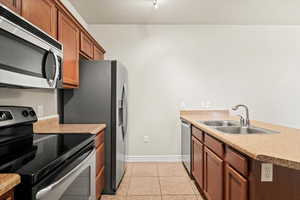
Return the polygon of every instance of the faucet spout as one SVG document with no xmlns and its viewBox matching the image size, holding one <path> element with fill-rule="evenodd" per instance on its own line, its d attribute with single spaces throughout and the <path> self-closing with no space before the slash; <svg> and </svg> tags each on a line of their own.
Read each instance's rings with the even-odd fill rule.
<svg viewBox="0 0 300 200">
<path fill-rule="evenodd" d="M 246 115 L 246 119 L 244 119 L 246 120 L 241 120 L 241 126 L 245 127 L 249 127 L 250 126 L 249 111 L 248 107 L 246 105 L 242 104 L 238 104 L 238 105 L 232 107 L 232 110 L 236 111 L 237 110 L 241 107 L 245 109 Z M 242 122 L 242 121 L 243 121 L 243 125 Z"/>
</svg>

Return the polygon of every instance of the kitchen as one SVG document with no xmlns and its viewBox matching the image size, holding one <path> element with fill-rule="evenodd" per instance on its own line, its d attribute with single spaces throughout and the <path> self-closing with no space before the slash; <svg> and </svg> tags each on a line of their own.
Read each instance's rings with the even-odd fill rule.
<svg viewBox="0 0 300 200">
<path fill-rule="evenodd" d="M 299 55 L 300 51 L 298 2 L 291 3 L 260 1 L 247 2 L 195 1 L 117 1 L 31 0 L 1 0 L 1 48 L 0 63 L 0 105 L 4 114 L 1 131 L 4 136 L 18 130 L 21 124 L 30 140 L 32 133 L 38 133 L 29 145 L 31 156 L 18 170 L 17 163 L 9 170 L 7 161 L 1 161 L 0 170 L 4 178 L 0 178 L 1 187 L 11 185 L 4 193 L 14 193 L 16 199 L 45 199 L 97 199 L 207 199 L 211 200 L 262 199 L 297 199 L 299 194 L 296 187 L 300 180 L 298 172 L 300 160 L 298 138 L 300 125 L 297 116 L 299 95 L 297 89 Z M 87 151 L 96 152 L 87 155 L 84 167 L 72 162 L 74 169 L 80 169 L 71 188 L 56 188 L 46 187 L 68 174 L 69 162 L 59 163 L 66 158 L 61 156 L 55 159 L 60 167 L 53 167 L 53 178 L 47 175 L 39 177 L 44 180 L 49 177 L 49 183 L 44 186 L 37 175 L 30 185 L 24 175 L 37 159 L 46 160 L 46 141 L 54 152 L 54 141 L 75 141 L 82 137 L 82 141 L 78 146 L 84 156 Z M 260 128 L 252 134 L 232 134 L 225 131 L 239 132 L 242 123 L 246 127 L 246 111 L 242 107 L 234 111 L 232 107 L 239 104 L 246 104 L 249 110 L 250 128 Z M 219 168 L 213 165 L 207 165 L 210 155 L 222 163 Z M 188 135 L 181 136 L 181 121 L 188 123 Z M 31 188 L 32 197 L 25 197 L 29 190 L 21 190 L 23 184 Z M 29 71 L 42 64 L 50 70 Z M 85 180 L 84 187 L 78 187 L 75 180 Z M 187 156 L 190 170 L 181 163 Z M 74 155 L 69 152 L 62 155 L 72 159 Z M 13 183 L 4 180 L 11 175 Z M 19 121 L 10 124 L 12 118 Z M 209 144 L 216 144 L 217 149 Z"/>
</svg>

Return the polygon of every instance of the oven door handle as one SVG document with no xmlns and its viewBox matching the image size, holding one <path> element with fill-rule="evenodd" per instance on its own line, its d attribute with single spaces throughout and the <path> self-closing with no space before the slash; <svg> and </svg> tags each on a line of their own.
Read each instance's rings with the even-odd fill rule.
<svg viewBox="0 0 300 200">
<path fill-rule="evenodd" d="M 88 156 L 79 164 L 73 169 L 65 175 L 62 178 L 55 182 L 45 188 L 42 189 L 36 193 L 36 198 L 37 200 L 41 199 L 46 195 L 53 190 L 58 186 L 62 184 L 68 179 L 72 177 L 72 176 L 76 174 L 76 172 L 80 171 L 83 166 L 90 160 L 93 155 L 95 151 L 94 149 L 92 150 L 91 150 Z"/>
</svg>

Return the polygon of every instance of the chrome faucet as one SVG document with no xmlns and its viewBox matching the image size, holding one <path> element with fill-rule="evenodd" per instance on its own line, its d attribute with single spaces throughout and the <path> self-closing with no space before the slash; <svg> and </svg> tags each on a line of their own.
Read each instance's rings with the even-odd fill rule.
<svg viewBox="0 0 300 200">
<path fill-rule="evenodd" d="M 246 105 L 240 104 L 238 105 L 237 105 L 233 107 L 232 106 L 232 110 L 236 111 L 237 110 L 241 107 L 243 107 L 245 109 L 246 113 L 246 120 L 243 116 L 239 115 L 240 117 L 240 122 L 242 127 L 248 127 L 250 126 L 249 111 L 248 107 Z"/>
</svg>

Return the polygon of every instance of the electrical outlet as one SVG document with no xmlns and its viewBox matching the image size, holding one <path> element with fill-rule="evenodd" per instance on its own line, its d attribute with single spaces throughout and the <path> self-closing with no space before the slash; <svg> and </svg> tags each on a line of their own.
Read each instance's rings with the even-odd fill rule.
<svg viewBox="0 0 300 200">
<path fill-rule="evenodd" d="M 37 108 L 37 116 L 41 117 L 44 116 L 44 109 L 43 105 L 38 105 Z"/>
<path fill-rule="evenodd" d="M 262 163 L 261 168 L 261 182 L 272 182 L 273 180 L 273 164 L 267 163 Z"/>
<path fill-rule="evenodd" d="M 150 141 L 149 136 L 144 136 L 144 143 L 149 143 Z"/>
</svg>

